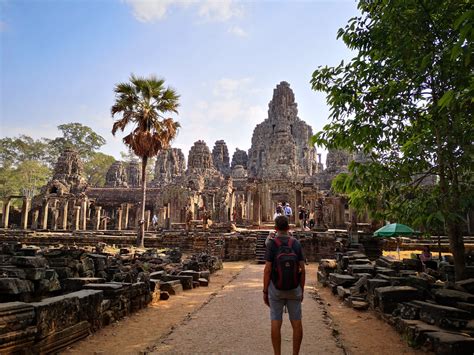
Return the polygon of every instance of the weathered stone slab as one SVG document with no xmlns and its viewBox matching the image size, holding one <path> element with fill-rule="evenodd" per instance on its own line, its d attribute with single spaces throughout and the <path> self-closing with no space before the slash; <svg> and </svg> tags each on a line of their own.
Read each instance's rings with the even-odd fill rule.
<svg viewBox="0 0 474 355">
<path fill-rule="evenodd" d="M 106 281 L 102 278 L 90 277 L 85 277 L 81 278 L 68 278 L 63 280 L 62 283 L 64 290 L 70 292 L 78 291 L 82 289 L 85 285 L 92 283 L 103 283 Z"/>
<path fill-rule="evenodd" d="M 424 344 L 428 349 L 433 351 L 437 354 L 443 355 L 447 354 L 466 355 L 472 355 L 474 352 L 474 338 L 468 337 L 463 335 L 446 332 L 429 332 L 426 335 L 428 341 Z"/>
<path fill-rule="evenodd" d="M 397 307 L 398 303 L 415 300 L 418 300 L 420 297 L 420 292 L 415 288 L 408 286 L 389 286 L 385 287 L 380 287 L 375 289 L 375 295 L 378 299 L 378 306 L 383 313 L 392 313 Z"/>
<path fill-rule="evenodd" d="M 376 288 L 381 287 L 385 287 L 390 285 L 390 282 L 387 280 L 375 278 L 376 279 L 367 279 L 367 289 L 369 294 L 373 294 L 374 293 Z"/>
<path fill-rule="evenodd" d="M 125 289 L 123 285 L 124 284 L 118 283 L 111 282 L 107 283 L 92 283 L 84 285 L 84 289 L 95 290 L 100 290 L 104 292 L 104 298 L 108 299 L 110 298 L 114 298 L 121 294 Z"/>
<path fill-rule="evenodd" d="M 32 292 L 34 291 L 34 287 L 32 282 L 28 280 L 23 280 L 16 278 L 0 278 L 0 295 L 15 295 Z"/>
<path fill-rule="evenodd" d="M 391 268 L 385 267 L 376 266 L 375 269 L 375 273 L 387 276 L 396 276 L 397 272 Z"/>
<path fill-rule="evenodd" d="M 64 349 L 71 344 L 75 342 L 88 336 L 89 334 L 90 325 L 87 321 L 83 321 L 63 329 L 59 329 L 55 332 L 46 337 L 35 344 L 34 348 L 36 352 L 42 354 L 51 353 L 55 353 L 59 352 Z"/>
<path fill-rule="evenodd" d="M 183 290 L 189 290 L 193 288 L 193 276 L 177 275 L 165 275 L 167 276 L 163 276 L 161 280 L 166 282 L 169 281 L 177 280 L 181 282 Z"/>
<path fill-rule="evenodd" d="M 420 301 L 414 301 L 413 304 L 419 307 L 419 315 L 420 319 L 428 324 L 436 325 L 442 328 L 449 329 L 461 329 L 465 327 L 467 323 L 470 318 L 469 312 L 452 307 L 439 305 L 431 303 Z"/>
<path fill-rule="evenodd" d="M 160 300 L 168 300 L 170 296 L 169 292 L 165 291 L 160 291 Z"/>
<path fill-rule="evenodd" d="M 365 301 L 363 301 L 352 299 L 352 297 L 349 297 L 350 303 L 349 301 L 349 305 L 353 308 L 357 310 L 367 310 L 369 307 L 369 303 Z"/>
<path fill-rule="evenodd" d="M 179 275 L 187 276 L 191 276 L 193 279 L 193 281 L 198 281 L 198 280 L 200 277 L 200 272 L 198 272 L 191 270 L 186 270 L 181 272 L 180 271 Z"/>
<path fill-rule="evenodd" d="M 209 280 L 205 278 L 199 278 L 198 280 L 199 286 L 207 287 L 209 284 Z"/>
<path fill-rule="evenodd" d="M 0 267 L 0 275 L 3 277 L 7 277 L 24 279 L 26 278 L 26 274 L 24 270 L 16 267 L 12 265 L 5 265 Z"/>
<path fill-rule="evenodd" d="M 351 295 L 350 290 L 342 286 L 338 286 L 337 289 L 337 293 L 340 299 L 341 298 L 343 300 Z"/>
<path fill-rule="evenodd" d="M 183 289 L 181 282 L 178 280 L 173 280 L 175 281 L 160 282 L 160 290 L 168 292 L 171 295 L 175 295 L 180 293 L 184 290 Z"/>
<path fill-rule="evenodd" d="M 19 352 L 22 353 L 27 353 L 28 347 L 32 345 L 36 336 L 37 328 L 33 326 L 31 326 L 24 329 L 21 329 L 2 334 L 0 336 L 0 354 L 11 354 Z"/>
<path fill-rule="evenodd" d="M 30 303 L 35 309 L 35 316 L 38 329 L 38 336 L 40 339 L 57 331 L 71 326 L 79 322 L 79 318 L 80 302 L 77 296 L 64 295 L 45 299 L 40 302 Z"/>
<path fill-rule="evenodd" d="M 427 336 L 426 338 L 427 333 L 442 331 L 439 327 L 427 324 L 422 321 L 418 320 L 407 320 L 397 317 L 396 316 L 394 324 L 396 330 L 401 333 L 403 338 L 407 340 L 408 344 L 414 347 L 422 346 L 426 342 Z"/>
<path fill-rule="evenodd" d="M 456 282 L 456 286 L 460 287 L 466 291 L 472 294 L 474 294 L 474 278 L 469 278 L 471 279 L 468 279 Z"/>
<path fill-rule="evenodd" d="M 351 286 L 356 282 L 356 278 L 350 275 L 341 274 L 337 273 L 333 273 L 329 275 L 329 281 L 333 283 L 338 286 L 342 286 L 347 287 Z"/>
<path fill-rule="evenodd" d="M 10 259 L 10 263 L 21 268 L 43 268 L 48 266 L 48 264 L 46 258 L 34 256 L 36 257 L 24 256 L 14 256 Z"/>
<path fill-rule="evenodd" d="M 374 274 L 374 266 L 370 264 L 366 265 L 349 265 L 348 268 L 348 273 L 352 275 L 356 274 L 365 273 L 372 275 Z"/>
<path fill-rule="evenodd" d="M 150 276 L 149 274 L 151 280 L 161 280 L 162 277 L 166 275 L 166 271 L 156 271 L 151 273 L 150 272 Z"/>
<path fill-rule="evenodd" d="M 99 329 L 102 325 L 98 316 L 101 312 L 102 303 L 104 299 L 103 291 L 97 290 L 82 290 L 68 294 L 69 296 L 78 298 L 80 306 L 79 311 L 79 321 L 88 321 L 92 329 L 95 330 Z"/>
<path fill-rule="evenodd" d="M 457 302 L 474 303 L 474 295 L 469 293 L 455 290 L 445 289 L 436 289 L 431 292 L 437 302 L 443 305 L 452 306 L 456 306 Z"/>
<path fill-rule="evenodd" d="M 22 270 L 26 271 L 25 272 L 25 278 L 28 280 L 35 281 L 40 280 L 45 278 L 46 274 L 46 269 L 44 268 L 26 268 Z"/>
<path fill-rule="evenodd" d="M 0 303 L 0 334 L 4 334 L 10 332 L 19 330 L 24 329 L 31 325 L 34 319 L 34 307 L 26 303 L 20 302 L 10 302 L 6 303 Z"/>
<path fill-rule="evenodd" d="M 474 318 L 474 304 L 472 303 L 461 302 L 457 302 L 456 307 L 456 308 L 464 310 L 470 313 L 472 318 Z"/>
<path fill-rule="evenodd" d="M 200 271 L 199 274 L 199 278 L 204 278 L 208 280 L 209 282 L 210 280 L 210 271 L 206 270 L 204 271 Z"/>
</svg>

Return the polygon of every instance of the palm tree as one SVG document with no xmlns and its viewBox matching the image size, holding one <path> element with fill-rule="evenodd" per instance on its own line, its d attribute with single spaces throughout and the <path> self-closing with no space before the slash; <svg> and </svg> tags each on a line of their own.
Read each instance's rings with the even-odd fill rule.
<svg viewBox="0 0 474 355">
<path fill-rule="evenodd" d="M 164 118 L 162 114 L 171 113 L 178 113 L 177 109 L 179 96 L 173 89 L 164 87 L 164 80 L 153 76 L 147 78 L 137 77 L 132 74 L 129 82 L 116 84 L 114 91 L 117 99 L 111 109 L 112 118 L 117 114 L 121 114 L 121 118 L 114 122 L 112 132 L 113 136 L 119 129 L 123 132 L 128 125 L 134 126 L 132 132 L 123 138 L 124 143 L 138 156 L 142 159 L 142 169 L 141 173 L 142 191 L 141 218 L 137 239 L 137 247 L 144 247 L 146 190 L 146 167 L 149 158 L 157 155 L 160 150 L 169 147 L 169 143 L 176 135 L 180 124 L 171 118 Z"/>
</svg>

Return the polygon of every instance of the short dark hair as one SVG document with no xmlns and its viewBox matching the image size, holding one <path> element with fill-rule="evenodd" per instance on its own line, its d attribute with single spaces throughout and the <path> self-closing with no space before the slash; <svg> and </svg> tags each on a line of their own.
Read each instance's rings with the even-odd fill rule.
<svg viewBox="0 0 474 355">
<path fill-rule="evenodd" d="M 275 219 L 275 226 L 276 230 L 281 231 L 285 231 L 289 230 L 289 221 L 287 217 L 282 215 L 281 216 L 277 216 Z"/>
</svg>

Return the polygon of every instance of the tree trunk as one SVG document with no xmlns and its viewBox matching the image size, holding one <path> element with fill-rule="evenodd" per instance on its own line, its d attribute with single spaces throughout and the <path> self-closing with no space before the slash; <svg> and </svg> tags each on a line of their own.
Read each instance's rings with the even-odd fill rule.
<svg viewBox="0 0 474 355">
<path fill-rule="evenodd" d="M 453 254 L 456 281 L 462 280 L 466 278 L 465 271 L 466 264 L 465 261 L 465 249 L 462 232 L 460 227 L 459 222 L 454 220 L 447 223 L 448 237 L 449 237 L 450 247 Z"/>
<path fill-rule="evenodd" d="M 146 169 L 148 157 L 143 157 L 142 160 L 142 172 L 141 176 L 142 180 L 142 196 L 141 213 L 141 217 L 139 223 L 139 227 L 137 239 L 137 247 L 140 248 L 144 248 L 145 228 L 145 221 L 146 199 Z"/>
</svg>

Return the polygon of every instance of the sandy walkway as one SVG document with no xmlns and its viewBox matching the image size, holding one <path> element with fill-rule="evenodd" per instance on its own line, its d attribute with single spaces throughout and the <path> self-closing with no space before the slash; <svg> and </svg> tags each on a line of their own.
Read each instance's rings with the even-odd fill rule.
<svg viewBox="0 0 474 355">
<path fill-rule="evenodd" d="M 225 286 L 219 294 L 188 321 L 164 339 L 152 350 L 157 353 L 176 354 L 273 354 L 270 338 L 270 329 L 269 310 L 264 304 L 262 298 L 262 283 L 263 265 L 247 265 L 233 282 Z M 342 350 L 338 348 L 324 319 L 318 303 L 310 297 L 312 286 L 306 288 L 305 293 L 306 298 L 303 304 L 303 318 L 304 336 L 301 354 L 341 354 Z M 282 354 L 291 354 L 292 333 L 290 324 L 285 314 L 282 332 Z M 309 269 L 309 285 L 314 285 L 314 266 Z"/>
</svg>

